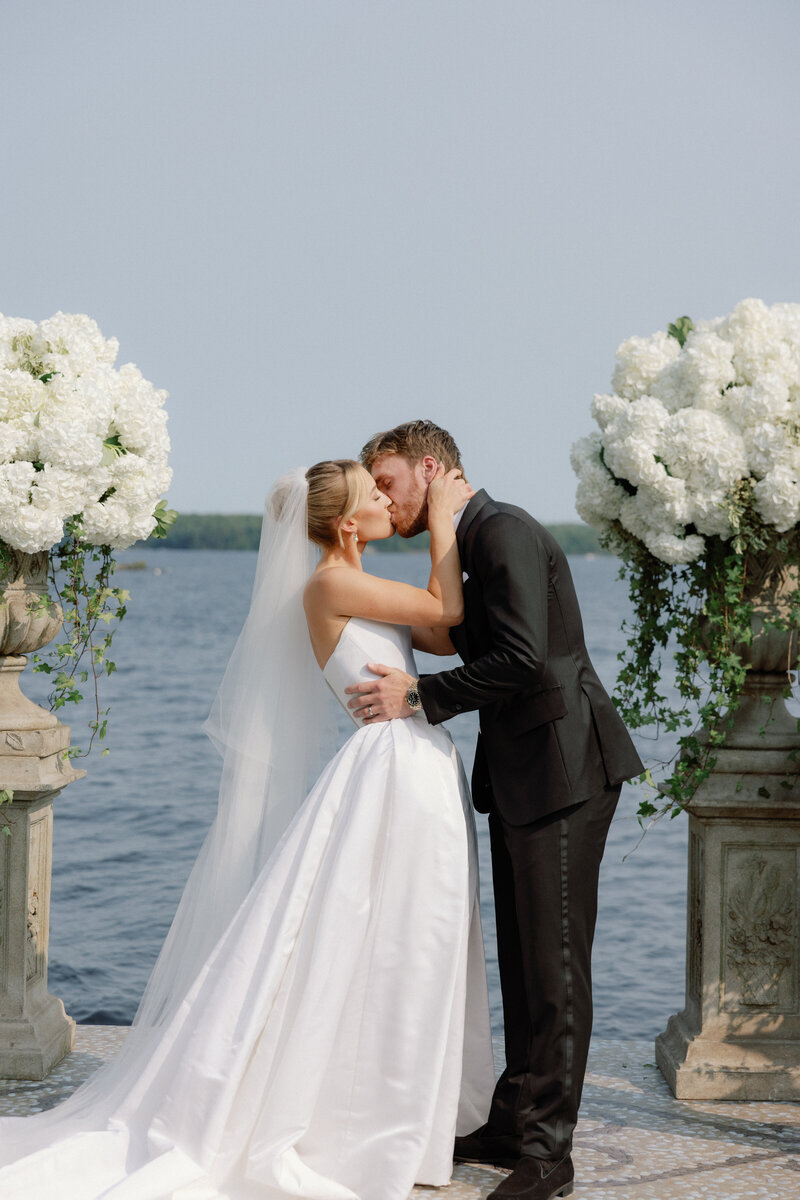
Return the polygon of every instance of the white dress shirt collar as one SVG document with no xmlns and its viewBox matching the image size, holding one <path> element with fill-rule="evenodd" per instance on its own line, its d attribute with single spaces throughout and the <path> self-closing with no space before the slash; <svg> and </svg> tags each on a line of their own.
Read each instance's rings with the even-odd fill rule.
<svg viewBox="0 0 800 1200">
<path fill-rule="evenodd" d="M 454 529 L 458 530 L 457 529 L 466 507 L 469 502 L 468 500 L 454 515 L 453 519 L 454 525 Z"/>
</svg>

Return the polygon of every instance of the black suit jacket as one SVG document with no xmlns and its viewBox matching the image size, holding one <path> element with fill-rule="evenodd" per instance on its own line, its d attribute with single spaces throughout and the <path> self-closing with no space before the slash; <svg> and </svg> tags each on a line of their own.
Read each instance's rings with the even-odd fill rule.
<svg viewBox="0 0 800 1200">
<path fill-rule="evenodd" d="M 640 773 L 644 768 L 622 721 L 591 664 L 584 641 L 582 621 L 566 556 L 550 533 L 521 508 L 494 501 L 481 490 L 468 503 L 456 532 L 463 571 L 468 575 L 464 585 L 465 616 L 462 624 L 451 630 L 451 638 L 465 665 L 420 679 L 419 692 L 428 721 L 435 725 L 461 712 L 479 709 L 480 731 L 472 779 L 474 807 L 485 813 L 494 806 L 507 823 L 519 825 L 579 802 Z"/>
</svg>

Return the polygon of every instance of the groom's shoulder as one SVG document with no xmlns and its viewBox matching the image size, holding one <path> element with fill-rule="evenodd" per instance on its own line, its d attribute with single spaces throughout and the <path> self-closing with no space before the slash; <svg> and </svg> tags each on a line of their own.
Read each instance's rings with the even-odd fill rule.
<svg viewBox="0 0 800 1200">
<path fill-rule="evenodd" d="M 489 503 L 498 513 L 514 519 L 525 525 L 544 541 L 548 542 L 552 540 L 552 536 L 547 529 L 526 510 L 519 506 L 490 498 Z"/>
<path fill-rule="evenodd" d="M 521 525 L 543 543 L 548 550 L 554 552 L 558 550 L 558 544 L 548 530 L 526 510 L 516 505 L 497 500 L 487 496 L 480 514 L 483 518 L 475 532 L 480 535 L 479 531 L 486 537 L 491 539 L 499 524 L 511 530 L 516 526 Z"/>
</svg>

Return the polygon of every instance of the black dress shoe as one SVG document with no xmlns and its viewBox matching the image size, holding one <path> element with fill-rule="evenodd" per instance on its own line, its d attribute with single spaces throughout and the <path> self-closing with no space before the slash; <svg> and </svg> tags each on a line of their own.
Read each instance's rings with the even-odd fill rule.
<svg viewBox="0 0 800 1200">
<path fill-rule="evenodd" d="M 472 1162 L 483 1163 L 506 1168 L 515 1168 L 520 1159 L 520 1149 L 521 1139 L 510 1135 L 496 1133 L 485 1125 L 468 1135 L 455 1138 L 454 1157 L 455 1162 Z"/>
<path fill-rule="evenodd" d="M 567 1197 L 573 1194 L 574 1169 L 569 1153 L 563 1159 L 555 1161 L 525 1156 L 521 1158 L 512 1173 L 490 1194 L 487 1200 L 553 1200 L 557 1197 Z"/>
</svg>

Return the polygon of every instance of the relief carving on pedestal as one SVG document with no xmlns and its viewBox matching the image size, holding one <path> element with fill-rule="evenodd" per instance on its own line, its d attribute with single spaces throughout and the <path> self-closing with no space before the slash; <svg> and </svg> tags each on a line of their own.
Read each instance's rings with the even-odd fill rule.
<svg viewBox="0 0 800 1200">
<path fill-rule="evenodd" d="M 40 958 L 39 949 L 41 937 L 41 921 L 39 913 L 39 899 L 37 891 L 33 889 L 29 895 L 27 921 L 27 927 L 25 957 L 25 965 L 26 979 L 30 980 L 39 972 Z"/>
<path fill-rule="evenodd" d="M 728 857 L 726 876 L 727 935 L 724 943 L 726 995 L 735 1008 L 791 1008 L 794 989 L 792 972 L 787 970 L 793 962 L 795 944 L 794 923 L 795 903 L 794 854 L 764 848 L 755 854 L 750 847 L 736 847 L 737 854 Z"/>
<path fill-rule="evenodd" d="M 27 923 L 25 950 L 25 976 L 27 981 L 40 977 L 46 980 L 47 971 L 48 913 L 50 862 L 50 835 L 52 816 L 51 810 L 47 809 L 30 821 L 30 836 Z"/>
</svg>

